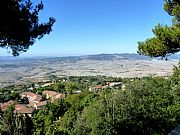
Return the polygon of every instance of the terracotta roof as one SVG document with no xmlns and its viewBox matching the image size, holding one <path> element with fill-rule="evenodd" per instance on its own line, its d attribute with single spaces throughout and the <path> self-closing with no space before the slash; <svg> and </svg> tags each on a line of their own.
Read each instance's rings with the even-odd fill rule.
<svg viewBox="0 0 180 135">
<path fill-rule="evenodd" d="M 34 107 L 29 107 L 31 108 L 24 108 L 16 111 L 23 114 L 32 114 L 35 109 Z"/>
<path fill-rule="evenodd" d="M 14 104 L 15 102 L 11 100 L 9 101 L 4 103 L 0 103 L 0 107 L 2 111 L 6 111 L 8 107 L 9 106 Z"/>
<path fill-rule="evenodd" d="M 26 108 L 27 107 L 21 104 L 17 104 L 16 103 L 15 108 L 16 111 L 22 109 Z"/>
<path fill-rule="evenodd" d="M 102 86 L 95 86 L 96 89 L 102 89 Z"/>
<path fill-rule="evenodd" d="M 30 103 L 25 106 L 31 107 L 34 107 L 34 103 L 32 102 L 30 102 Z"/>
<path fill-rule="evenodd" d="M 61 99 L 65 98 L 65 94 L 57 94 L 55 97 L 55 99 Z"/>
<path fill-rule="evenodd" d="M 42 99 L 42 96 L 38 95 L 33 99 L 31 100 L 35 101 L 39 101 L 38 102 L 42 101 L 43 97 Z"/>
<path fill-rule="evenodd" d="M 47 101 L 43 101 L 36 104 L 37 108 L 39 106 L 45 106 L 47 103 Z"/>
<path fill-rule="evenodd" d="M 23 92 L 19 95 L 22 96 L 27 96 L 32 97 L 37 96 L 37 94 L 30 92 Z"/>
<path fill-rule="evenodd" d="M 23 98 L 25 96 L 31 97 L 29 99 L 29 102 L 38 101 L 39 103 L 42 99 L 42 96 L 31 92 L 24 92 L 20 94 Z"/>
<path fill-rule="evenodd" d="M 43 94 L 47 95 L 47 94 L 51 97 L 52 97 L 58 94 L 57 92 L 53 91 L 48 91 L 46 90 L 42 92 Z"/>
</svg>

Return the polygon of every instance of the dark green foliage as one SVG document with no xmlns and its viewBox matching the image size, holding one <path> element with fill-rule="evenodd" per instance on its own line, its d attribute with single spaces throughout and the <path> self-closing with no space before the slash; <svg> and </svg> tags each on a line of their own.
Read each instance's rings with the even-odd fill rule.
<svg viewBox="0 0 180 135">
<path fill-rule="evenodd" d="M 171 80 L 174 86 L 175 85 L 179 85 L 180 83 L 180 61 L 178 66 L 174 66 L 173 73 L 173 74 L 170 79 L 171 79 Z"/>
<path fill-rule="evenodd" d="M 180 51 L 180 1 L 178 0 L 163 0 L 165 1 L 164 8 L 167 13 L 172 16 L 173 16 L 173 25 L 171 26 L 163 26 L 159 24 L 158 26 L 157 26 L 152 30 L 155 37 L 147 39 L 147 40 L 142 42 L 138 42 L 139 46 L 138 47 L 138 53 L 144 55 L 146 55 L 152 57 L 165 57 L 168 55 L 176 53 Z"/>
<path fill-rule="evenodd" d="M 17 100 L 20 99 L 20 96 L 18 92 L 13 92 L 10 94 L 10 98 L 13 100 Z"/>
<path fill-rule="evenodd" d="M 53 103 L 49 103 L 41 110 L 36 111 L 32 118 L 33 124 L 30 118 L 28 119 L 17 115 L 13 115 L 12 111 L 8 111 L 3 115 L 4 121 L 0 124 L 1 134 L 9 132 L 10 131 L 5 129 L 11 129 L 11 133 L 22 134 L 26 131 L 29 133 L 36 135 L 53 135 L 57 134 L 72 135 L 82 135 L 86 134 L 97 135 L 101 134 L 106 135 L 129 135 L 133 134 L 150 135 L 166 135 L 180 123 L 180 77 L 180 66 L 174 68 L 173 74 L 168 80 L 161 77 L 147 77 L 121 80 L 126 83 L 125 90 L 111 88 L 102 90 L 100 93 L 82 92 L 78 94 L 67 94 L 64 100 L 60 100 Z M 101 79 L 98 77 L 83 78 L 70 77 L 71 81 L 66 81 L 65 86 L 70 82 L 78 85 L 80 89 L 78 81 L 82 83 L 88 83 L 92 85 Z M 101 78 L 103 84 L 107 78 Z M 71 87 L 72 91 L 78 87 Z M 93 82 L 87 82 L 91 78 Z M 20 128 L 15 129 L 19 124 Z M 12 121 L 12 123 L 8 123 L 8 121 Z M 19 122 L 14 124 L 14 121 Z"/>
<path fill-rule="evenodd" d="M 65 92 L 65 85 L 61 83 L 57 83 L 53 85 L 52 88 L 53 90 L 61 93 Z"/>
<path fill-rule="evenodd" d="M 180 104 L 180 62 L 179 64 L 176 68 L 175 66 L 173 70 L 174 70 L 172 77 L 171 75 L 171 85 L 173 92 L 176 96 L 176 98 L 175 102 L 179 102 Z"/>
<path fill-rule="evenodd" d="M 173 19 L 173 23 L 178 26 L 180 26 L 179 21 L 180 23 L 180 1 L 178 0 L 163 0 L 167 3 L 164 4 L 164 9 L 169 15 L 175 17 Z"/>
<path fill-rule="evenodd" d="M 44 35 L 48 34 L 52 31 L 52 27 L 55 21 L 55 19 L 51 17 L 50 17 L 48 22 L 46 23 L 39 23 L 39 16 L 38 18 L 39 13 L 43 8 L 44 7 L 42 3 L 42 2 L 34 7 L 33 8 L 31 0 L 1 0 L 0 9 L 0 14 L 1 18 L 0 25 L 0 47 L 6 48 L 10 48 L 12 50 L 12 54 L 15 56 L 19 55 L 19 53 L 24 52 L 26 52 L 31 45 L 33 45 L 36 39 L 41 39 Z"/>
<path fill-rule="evenodd" d="M 173 116 L 178 116 L 180 112 L 178 109 L 179 108 L 179 104 L 175 103 L 175 97 L 172 93 L 169 80 L 165 80 L 162 78 L 151 78 L 153 79 L 148 79 L 136 81 L 129 85 L 127 93 L 130 98 L 129 101 L 127 100 L 128 105 L 126 115 L 129 115 L 129 119 L 125 121 L 127 127 L 126 134 L 138 133 L 141 134 L 147 134 L 160 133 L 167 134 L 172 128 L 178 124 L 178 120 Z M 134 130 L 129 130 L 127 129 L 131 128 Z"/>
<path fill-rule="evenodd" d="M 0 89 L 0 102 L 6 102 L 10 100 L 16 100 L 17 101 L 20 97 L 19 93 L 26 91 L 27 87 L 30 87 L 27 85 L 9 85 L 11 86 L 4 87 Z"/>
<path fill-rule="evenodd" d="M 33 131 L 33 122 L 31 118 L 27 115 L 25 115 L 25 123 L 24 124 L 25 126 L 24 131 L 25 129 L 25 134 L 28 135 L 32 135 Z"/>
<path fill-rule="evenodd" d="M 5 113 L 3 114 L 3 118 L 1 119 L 0 128 L 0 132 L 4 134 L 11 134 L 12 133 L 13 135 L 14 131 L 14 127 L 15 129 L 14 124 L 15 120 L 14 122 L 15 119 L 13 111 L 14 111 L 14 106 L 10 106 L 12 107 L 9 107 Z"/>
<path fill-rule="evenodd" d="M 68 95 L 65 100 L 66 101 L 70 104 L 70 108 L 65 112 L 64 116 L 60 117 L 59 119 L 54 125 L 56 129 L 56 132 L 60 132 L 64 134 L 74 134 L 73 129 L 74 131 L 74 125 L 78 117 L 78 116 L 83 110 L 85 108 L 91 104 L 93 104 L 97 99 L 98 101 L 99 95 L 92 93 L 94 94 L 86 93 L 79 93 L 81 94 Z"/>
<path fill-rule="evenodd" d="M 78 90 L 80 85 L 77 83 L 72 82 L 68 82 L 65 87 L 66 92 L 70 94 L 71 94 L 75 91 Z"/>
<path fill-rule="evenodd" d="M 127 86 L 126 91 L 115 91 L 111 93 L 107 94 L 92 104 L 83 109 L 82 113 L 78 115 L 77 121 L 75 123 L 74 127 L 73 134 L 92 134 L 96 135 L 101 134 L 115 134 L 119 135 L 120 134 L 124 135 L 135 134 L 144 134 L 148 135 L 161 134 L 168 134 L 175 126 L 179 124 L 180 120 L 180 102 L 176 99 L 177 95 L 173 91 L 171 87 L 171 81 L 167 79 L 159 78 L 151 78 L 147 77 L 149 78 L 138 79 L 132 82 Z"/>
<path fill-rule="evenodd" d="M 97 135 L 101 134 L 106 135 L 115 134 L 114 125 L 115 124 L 113 120 L 113 115 L 111 114 L 115 113 L 112 111 L 113 106 L 112 105 L 112 101 L 111 103 L 110 99 L 100 99 L 89 106 L 83 109 L 82 114 L 78 115 L 78 118 L 74 126 L 74 129 L 73 134 L 80 135 L 88 134 Z"/>
<path fill-rule="evenodd" d="M 40 110 L 33 116 L 34 130 L 33 134 L 35 135 L 46 134 L 51 131 L 52 134 L 51 128 L 53 127 L 54 121 L 55 123 L 57 119 L 58 120 L 59 117 L 64 115 L 64 113 L 68 110 L 69 106 L 69 104 L 63 100 L 59 100 L 54 103 L 50 103 L 45 106 L 46 107 L 41 110 Z"/>
<path fill-rule="evenodd" d="M 32 119 L 26 115 L 27 116 L 22 116 L 21 114 L 15 113 L 14 112 L 14 106 L 10 106 L 4 113 L 1 121 L 0 122 L 0 133 L 2 133 L 4 135 L 31 135 L 32 133 L 33 126 Z"/>
</svg>

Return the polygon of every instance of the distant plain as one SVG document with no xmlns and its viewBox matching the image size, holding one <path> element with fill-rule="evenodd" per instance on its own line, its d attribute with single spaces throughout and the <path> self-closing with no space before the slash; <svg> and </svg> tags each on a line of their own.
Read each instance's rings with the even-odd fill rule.
<svg viewBox="0 0 180 135">
<path fill-rule="evenodd" d="M 134 77 L 153 76 L 168 76 L 172 74 L 173 69 L 174 65 L 178 65 L 178 60 L 171 60 L 171 59 L 167 61 L 163 60 L 153 60 L 149 58 L 135 54 L 100 54 L 96 55 L 81 56 L 63 57 L 28 57 L 24 58 L 0 57 L 0 87 L 7 86 L 7 85 L 16 84 L 36 82 L 46 80 L 50 76 L 54 75 L 59 77 L 68 76 L 94 76 L 98 75 L 107 76 L 119 77 L 128 78 Z"/>
</svg>

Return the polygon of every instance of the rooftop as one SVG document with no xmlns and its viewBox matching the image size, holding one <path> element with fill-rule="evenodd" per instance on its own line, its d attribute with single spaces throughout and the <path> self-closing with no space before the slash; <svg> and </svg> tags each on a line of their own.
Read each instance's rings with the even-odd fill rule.
<svg viewBox="0 0 180 135">
<path fill-rule="evenodd" d="M 37 96 L 37 94 L 30 92 L 23 92 L 19 95 L 22 96 L 27 96 L 32 97 Z"/>
<path fill-rule="evenodd" d="M 43 94 L 47 95 L 47 94 L 51 96 L 54 96 L 58 94 L 57 92 L 53 91 L 48 91 L 46 90 L 42 92 Z"/>
<path fill-rule="evenodd" d="M 35 109 L 34 107 L 29 107 L 31 108 L 24 108 L 16 111 L 23 114 L 32 114 Z"/>
</svg>

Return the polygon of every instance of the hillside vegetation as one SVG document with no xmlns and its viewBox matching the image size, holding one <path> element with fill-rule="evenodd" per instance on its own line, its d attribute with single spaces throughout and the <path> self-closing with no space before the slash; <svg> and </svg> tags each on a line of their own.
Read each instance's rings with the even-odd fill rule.
<svg viewBox="0 0 180 135">
<path fill-rule="evenodd" d="M 93 77 L 70 77 L 63 83 L 57 83 L 49 87 L 44 88 L 47 89 L 66 93 L 65 99 L 56 101 L 57 102 L 49 103 L 42 109 L 36 111 L 32 118 L 27 117 L 27 116 L 22 119 L 20 114 L 18 115 L 13 115 L 11 107 L 6 111 L 2 113 L 2 121 L 0 128 L 1 134 L 21 134 L 46 135 L 53 134 L 80 135 L 89 134 L 96 135 L 103 134 L 107 135 L 111 134 L 124 135 L 136 134 L 151 135 L 166 135 L 180 123 L 180 99 L 179 95 L 180 87 L 180 66 L 174 68 L 173 75 L 166 79 L 159 77 L 148 77 L 129 79 L 113 78 L 109 78 L 101 76 Z M 105 85 L 109 81 L 121 81 L 125 87 L 108 87 L 97 91 L 89 92 L 88 86 Z M 41 92 L 45 89 L 41 88 L 32 90 L 35 92 Z M 78 94 L 72 94 L 78 90 L 82 91 Z M 8 122 L 11 118 L 11 121 L 19 121 L 18 123 Z"/>
</svg>

